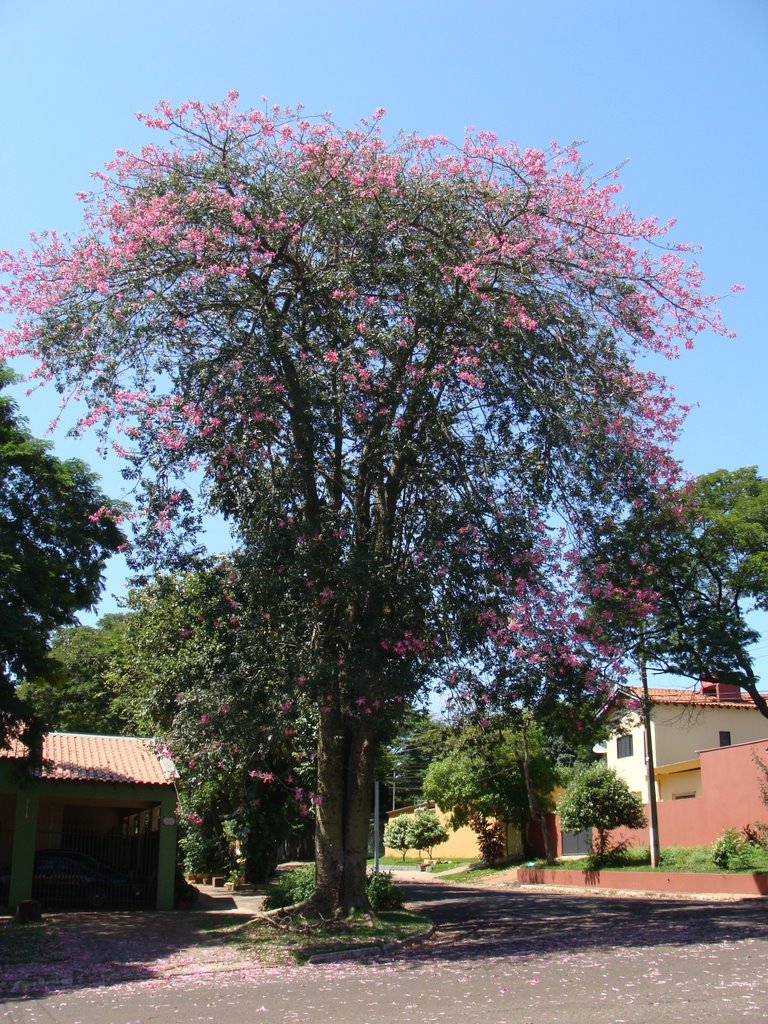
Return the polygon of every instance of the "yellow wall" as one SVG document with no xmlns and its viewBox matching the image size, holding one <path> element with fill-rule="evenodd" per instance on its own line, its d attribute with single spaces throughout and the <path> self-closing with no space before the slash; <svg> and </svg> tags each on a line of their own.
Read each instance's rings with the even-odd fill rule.
<svg viewBox="0 0 768 1024">
<path fill-rule="evenodd" d="M 609 767 L 615 769 L 620 777 L 627 783 L 631 791 L 640 793 L 644 803 L 648 802 L 648 790 L 645 757 L 645 742 L 644 729 L 637 714 L 631 713 L 622 722 L 622 736 L 631 735 L 633 744 L 633 754 L 629 757 L 617 758 L 617 735 L 613 735 L 608 739 L 607 744 L 606 760 Z"/>
<path fill-rule="evenodd" d="M 719 747 L 719 731 L 729 731 L 731 735 L 731 745 L 762 739 L 768 737 L 768 721 L 753 707 L 715 707 L 656 705 L 653 710 L 654 734 L 654 751 L 657 764 L 667 764 L 693 757 L 697 751 Z"/>
<path fill-rule="evenodd" d="M 476 834 L 467 826 L 463 826 L 453 832 L 448 822 L 450 815 L 436 807 L 435 812 L 441 821 L 449 831 L 449 838 L 446 842 L 434 847 L 432 852 L 435 859 L 467 858 L 479 858 L 479 854 Z M 388 812 L 388 822 L 401 814 L 407 814 L 414 813 L 412 808 L 405 808 L 392 812 Z M 396 857 L 403 855 L 400 851 L 385 847 L 384 856 Z M 408 850 L 406 856 L 410 859 L 419 855 L 417 850 Z"/>
<path fill-rule="evenodd" d="M 720 707 L 716 705 L 705 706 L 689 704 L 673 705 L 653 704 L 651 723 L 655 764 L 661 766 L 696 758 L 699 751 L 719 746 L 719 731 L 731 732 L 731 745 L 762 739 L 768 737 L 768 721 L 754 707 Z M 612 735 L 607 744 L 607 765 L 615 769 L 633 791 L 640 793 L 644 802 L 648 801 L 648 793 L 644 730 L 637 713 L 632 712 L 623 719 L 624 734 L 631 734 L 633 739 L 633 753 L 631 757 L 617 758 L 617 734 Z M 675 793 L 695 789 L 699 794 L 699 788 L 689 784 L 690 780 L 671 777 L 666 781 L 658 780 L 657 794 L 660 799 L 671 799 Z"/>
<path fill-rule="evenodd" d="M 670 800 L 702 796 L 701 769 L 697 768 L 658 777 L 658 794 L 660 800 Z"/>
</svg>

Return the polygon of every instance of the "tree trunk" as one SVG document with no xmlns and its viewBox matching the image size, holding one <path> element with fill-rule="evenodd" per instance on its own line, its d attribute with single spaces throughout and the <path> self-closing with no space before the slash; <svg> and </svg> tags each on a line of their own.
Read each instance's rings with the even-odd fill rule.
<svg viewBox="0 0 768 1024">
<path fill-rule="evenodd" d="M 370 801 L 373 783 L 374 745 L 370 729 L 365 722 L 355 721 L 344 722 L 340 714 L 331 712 L 321 715 L 318 740 L 318 789 L 321 800 L 316 809 L 316 890 L 312 900 L 313 907 L 321 914 L 343 915 L 355 910 L 368 910 L 370 906 L 366 893 L 366 876 Z"/>
<path fill-rule="evenodd" d="M 523 747 L 524 754 L 522 766 L 522 771 L 525 783 L 530 813 L 533 819 L 539 823 L 547 863 L 553 863 L 556 859 L 556 852 L 553 846 L 549 828 L 549 823 L 546 813 L 542 810 L 534 789 L 530 774 L 530 761 L 527 734 L 527 723 L 523 723 L 522 731 Z"/>
</svg>

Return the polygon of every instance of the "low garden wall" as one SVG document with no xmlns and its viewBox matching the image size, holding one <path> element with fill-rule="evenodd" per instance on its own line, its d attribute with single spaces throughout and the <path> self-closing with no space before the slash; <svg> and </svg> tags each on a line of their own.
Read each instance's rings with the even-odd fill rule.
<svg viewBox="0 0 768 1024">
<path fill-rule="evenodd" d="M 710 873 L 647 871 L 583 870 L 519 868 L 517 872 L 518 881 L 525 884 L 541 884 L 596 889 L 616 889 L 687 894 L 708 894 L 713 893 L 752 896 L 768 896 L 768 873 Z"/>
</svg>

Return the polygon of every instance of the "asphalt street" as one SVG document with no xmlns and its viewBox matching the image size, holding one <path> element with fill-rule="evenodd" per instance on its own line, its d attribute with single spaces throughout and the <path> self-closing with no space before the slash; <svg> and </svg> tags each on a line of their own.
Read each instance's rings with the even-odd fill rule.
<svg viewBox="0 0 768 1024">
<path fill-rule="evenodd" d="M 604 1024 L 664 1024 L 677 1021 L 724 1022 L 768 1019 L 768 901 L 709 901 L 553 893 L 518 889 L 490 890 L 413 881 L 406 886 L 412 906 L 428 910 L 439 929 L 432 940 L 390 959 L 271 969 L 260 968 L 169 973 L 167 978 L 67 991 L 0 1003 L 0 1024 L 153 1024 L 254 1021 L 299 1024 L 463 1024 L 474 1019 L 486 1024 L 580 1024 L 595 1017 Z"/>
</svg>

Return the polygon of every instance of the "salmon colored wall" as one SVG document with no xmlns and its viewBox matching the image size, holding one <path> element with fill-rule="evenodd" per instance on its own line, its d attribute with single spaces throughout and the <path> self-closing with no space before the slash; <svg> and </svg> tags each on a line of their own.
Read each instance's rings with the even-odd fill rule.
<svg viewBox="0 0 768 1024">
<path fill-rule="evenodd" d="M 700 795 L 694 798 L 671 800 L 660 800 L 657 805 L 660 847 L 686 847 L 710 845 L 726 827 L 740 829 L 756 821 L 768 824 L 768 807 L 761 797 L 761 787 L 766 780 L 755 761 L 756 756 L 768 765 L 768 739 L 702 751 Z M 617 829 L 610 835 L 614 842 L 627 841 L 632 846 L 649 846 L 648 828 L 640 830 Z M 529 827 L 528 835 L 532 850 L 538 858 L 544 856 L 543 842 L 536 829 Z M 556 836 L 558 857 L 562 856 L 562 840 L 559 817 L 550 814 L 550 826 Z M 649 810 L 645 804 L 646 819 Z"/>
<path fill-rule="evenodd" d="M 519 868 L 517 872 L 518 881 L 525 884 L 539 884 L 573 886 L 584 888 L 700 894 L 723 893 L 747 896 L 768 895 L 768 873 L 742 874 L 676 873 L 667 875 L 662 872 L 604 871 L 581 871 L 557 869 L 535 869 Z"/>
<path fill-rule="evenodd" d="M 764 740 L 702 751 L 700 755 L 701 765 L 701 796 L 689 799 L 659 801 L 657 805 L 661 846 L 698 846 L 711 844 L 725 828 L 741 828 L 756 821 L 768 822 L 768 808 L 761 798 L 761 788 L 764 778 L 755 762 L 756 756 L 768 765 L 768 740 Z M 615 839 L 629 838 L 631 845 L 648 845 L 648 830 L 618 830 L 612 834 Z"/>
</svg>

